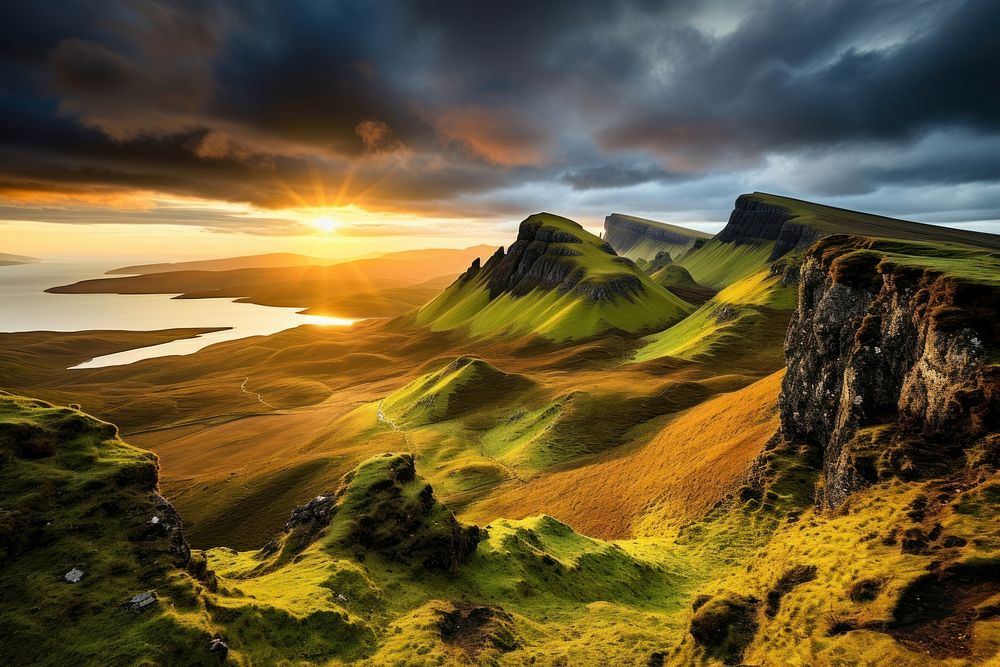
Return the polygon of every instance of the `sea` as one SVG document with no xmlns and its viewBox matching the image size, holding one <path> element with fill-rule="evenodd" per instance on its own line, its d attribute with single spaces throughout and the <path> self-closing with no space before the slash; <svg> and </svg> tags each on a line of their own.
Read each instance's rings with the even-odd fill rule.
<svg viewBox="0 0 1000 667">
<path fill-rule="evenodd" d="M 300 314 L 297 308 L 275 307 L 236 302 L 229 298 L 191 299 L 173 299 L 175 295 L 55 294 L 43 292 L 47 288 L 105 276 L 105 272 L 122 264 L 112 262 L 44 261 L 31 264 L 0 266 L 0 332 L 112 330 L 146 331 L 176 328 L 203 328 L 228 327 L 224 330 L 93 358 L 72 367 L 81 369 L 121 365 L 155 357 L 190 354 L 216 343 L 275 333 L 302 325 L 348 326 L 359 320 Z"/>
</svg>

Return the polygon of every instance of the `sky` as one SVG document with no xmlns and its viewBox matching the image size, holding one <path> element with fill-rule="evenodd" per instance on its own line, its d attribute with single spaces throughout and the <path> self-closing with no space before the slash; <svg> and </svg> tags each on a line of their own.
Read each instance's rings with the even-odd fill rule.
<svg viewBox="0 0 1000 667">
<path fill-rule="evenodd" d="M 137 0 L 0 2 L 0 252 L 49 256 L 90 255 L 175 259 L 282 251 L 343 257 L 385 250 L 509 242 L 519 220 L 541 209 L 568 216 L 596 231 L 609 212 L 631 213 L 711 231 L 720 229 L 739 193 L 760 190 L 909 219 L 1000 233 L 1000 3 L 993 0 L 676 0 L 548 0 L 544 2 L 243 0 L 168 2 Z"/>
</svg>

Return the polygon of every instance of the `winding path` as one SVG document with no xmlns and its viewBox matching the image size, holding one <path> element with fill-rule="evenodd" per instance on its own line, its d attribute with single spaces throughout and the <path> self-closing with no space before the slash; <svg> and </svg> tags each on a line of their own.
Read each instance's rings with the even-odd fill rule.
<svg viewBox="0 0 1000 667">
<path fill-rule="evenodd" d="M 377 409 L 377 417 L 378 421 L 387 425 L 393 430 L 402 434 L 408 448 L 412 448 L 412 444 L 406 431 L 400 428 L 391 420 L 386 417 L 383 408 L 384 399 L 379 401 Z M 509 479 L 513 479 L 522 484 L 526 484 L 528 480 L 522 478 L 509 466 L 495 458 L 486 454 L 481 445 L 478 449 L 481 456 L 489 460 L 504 470 L 510 475 Z M 486 485 L 482 484 L 465 490 L 467 491 Z"/>
<path fill-rule="evenodd" d="M 262 404 L 270 408 L 274 409 L 278 409 L 277 407 L 265 401 L 262 397 L 260 393 L 253 392 L 246 389 L 246 385 L 249 379 L 249 376 L 247 376 L 242 383 L 240 387 L 241 391 L 248 394 L 255 396 L 256 400 Z"/>
</svg>

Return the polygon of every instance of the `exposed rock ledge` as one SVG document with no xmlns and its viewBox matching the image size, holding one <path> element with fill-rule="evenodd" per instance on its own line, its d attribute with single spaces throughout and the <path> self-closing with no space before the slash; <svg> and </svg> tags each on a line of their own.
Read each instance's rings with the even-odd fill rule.
<svg viewBox="0 0 1000 667">
<path fill-rule="evenodd" d="M 485 283 L 491 300 L 505 293 L 517 297 L 526 295 L 536 289 L 577 294 L 593 301 L 609 301 L 621 296 L 630 301 L 646 292 L 638 276 L 627 271 L 599 280 L 588 280 L 586 270 L 572 258 L 583 254 L 571 247 L 584 241 L 570 233 L 547 227 L 532 215 L 521 223 L 517 238 L 506 251 L 501 247 L 482 265 L 476 259 L 459 280 L 460 285 L 479 276 Z M 635 268 L 629 259 L 619 258 L 609 244 L 603 243 L 600 247 L 609 257 L 609 261 L 622 260 L 624 266 Z"/>
<path fill-rule="evenodd" d="M 780 400 L 782 433 L 786 442 L 820 452 L 823 468 L 817 502 L 831 508 L 843 502 L 850 493 L 886 475 L 920 476 L 922 465 L 959 465 L 971 458 L 996 465 L 997 445 L 996 425 L 1000 419 L 1000 368 L 994 363 L 1000 326 L 1000 290 L 992 285 L 956 278 L 928 268 L 896 263 L 882 251 L 902 245 L 858 237 L 830 236 L 810 247 L 802 264 L 798 306 L 788 330 L 784 349 L 788 366 Z"/>
<path fill-rule="evenodd" d="M 773 261 L 793 250 L 805 248 L 823 236 L 819 230 L 808 226 L 791 223 L 792 216 L 791 211 L 784 207 L 760 201 L 752 195 L 745 194 L 738 197 L 725 228 L 715 237 L 718 241 L 741 244 L 754 243 L 768 243 L 772 241 L 776 244 L 768 261 Z"/>
</svg>

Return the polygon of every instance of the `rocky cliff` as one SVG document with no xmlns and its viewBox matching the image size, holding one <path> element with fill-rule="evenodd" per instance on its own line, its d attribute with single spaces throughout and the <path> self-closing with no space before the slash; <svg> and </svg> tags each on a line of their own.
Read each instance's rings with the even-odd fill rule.
<svg viewBox="0 0 1000 667">
<path fill-rule="evenodd" d="M 851 492 L 887 476 L 917 477 L 944 468 L 971 463 L 997 464 L 1000 411 L 1000 368 L 996 363 L 1000 330 L 1000 257 L 995 253 L 966 246 L 887 241 L 859 237 L 829 236 L 808 249 L 801 267 L 798 306 L 787 333 L 785 351 L 788 367 L 780 400 L 782 434 L 787 443 L 816 452 L 823 463 L 817 501 L 824 506 L 839 506 Z M 772 236 L 779 212 L 750 207 L 741 222 Z"/>
<path fill-rule="evenodd" d="M 618 255 L 610 245 L 572 220 L 548 213 L 536 213 L 520 223 L 516 240 L 505 250 L 501 247 L 484 263 L 476 261 L 451 285 L 415 313 L 416 324 L 436 330 L 462 329 L 466 335 L 474 337 L 496 336 L 510 338 L 536 336 L 556 342 L 587 339 L 610 331 L 630 335 L 643 335 L 668 327 L 693 309 L 690 305 L 656 283 L 630 259 Z"/>
<path fill-rule="evenodd" d="M 501 246 L 482 267 L 477 259 L 459 279 L 461 285 L 478 276 L 486 283 L 491 301 L 506 292 L 517 298 L 538 289 L 580 295 L 593 301 L 614 300 L 617 296 L 631 301 L 645 293 L 645 289 L 630 260 L 619 256 L 607 242 L 597 244 L 599 251 L 606 255 L 606 261 L 620 264 L 623 270 L 618 274 L 593 281 L 582 258 L 585 251 L 581 237 L 565 230 L 545 225 L 544 220 L 550 214 L 539 214 L 526 219 L 521 223 L 516 240 L 505 250 Z"/>
<path fill-rule="evenodd" d="M 766 202 L 751 194 L 745 194 L 738 197 L 725 228 L 715 237 L 718 241 L 740 244 L 756 244 L 774 242 L 774 248 L 769 259 L 773 261 L 793 250 L 806 248 L 822 236 L 822 232 L 816 228 L 793 222 L 794 215 L 790 209 L 780 205 Z"/>
<path fill-rule="evenodd" d="M 670 252 L 675 258 L 681 254 L 698 240 L 708 240 L 712 235 L 694 230 L 618 213 L 613 213 L 605 218 L 603 237 L 619 255 L 640 258 L 651 259 L 659 252 Z"/>
</svg>

